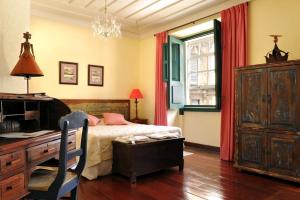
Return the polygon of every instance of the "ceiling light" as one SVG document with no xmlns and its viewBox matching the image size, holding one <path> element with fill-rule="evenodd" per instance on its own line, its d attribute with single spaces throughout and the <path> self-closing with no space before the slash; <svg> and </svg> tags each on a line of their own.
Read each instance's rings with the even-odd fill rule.
<svg viewBox="0 0 300 200">
<path fill-rule="evenodd" d="M 117 38 L 121 36 L 121 25 L 116 19 L 116 18 L 109 13 L 107 11 L 107 5 L 106 0 L 105 1 L 105 8 L 104 13 L 99 14 L 101 15 L 96 16 L 93 22 L 92 23 L 92 28 L 95 36 L 97 36 L 100 38 Z"/>
</svg>

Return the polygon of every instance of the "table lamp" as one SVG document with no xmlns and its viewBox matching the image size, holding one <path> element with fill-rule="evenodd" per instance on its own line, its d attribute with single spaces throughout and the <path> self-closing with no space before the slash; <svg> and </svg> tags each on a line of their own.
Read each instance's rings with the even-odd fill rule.
<svg viewBox="0 0 300 200">
<path fill-rule="evenodd" d="M 136 109 L 136 115 L 135 119 L 138 119 L 138 99 L 142 99 L 143 97 L 143 96 L 139 89 L 134 89 L 131 91 L 130 98 L 131 99 L 135 99 Z"/>
<path fill-rule="evenodd" d="M 33 46 L 30 42 L 29 44 L 29 39 L 31 39 L 31 33 L 27 32 L 23 34 L 23 36 L 26 40 L 25 42 L 21 44 L 21 49 L 19 57 L 19 60 L 10 74 L 12 76 L 23 76 L 27 81 L 27 94 L 29 94 L 29 79 L 32 77 L 44 76 L 43 72 L 41 70 L 37 64 L 35 60 L 34 52 L 33 50 Z"/>
</svg>

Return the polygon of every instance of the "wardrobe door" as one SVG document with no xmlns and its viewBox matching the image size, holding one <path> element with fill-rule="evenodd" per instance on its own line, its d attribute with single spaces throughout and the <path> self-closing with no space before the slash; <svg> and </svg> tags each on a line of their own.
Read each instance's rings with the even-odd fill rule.
<svg viewBox="0 0 300 200">
<path fill-rule="evenodd" d="M 266 168 L 267 159 L 266 154 L 267 145 L 266 140 L 266 134 L 263 132 L 253 131 L 239 130 L 237 136 L 237 153 L 236 151 L 238 165 L 251 168 L 262 169 L 262 170 Z"/>
<path fill-rule="evenodd" d="M 269 171 L 275 173 L 292 176 L 299 176 L 300 162 L 299 163 L 300 143 L 299 136 L 286 135 L 279 133 L 281 134 L 273 134 L 271 133 L 269 137 L 269 156 L 270 154 L 269 161 Z"/>
<path fill-rule="evenodd" d="M 300 78 L 299 69 L 295 66 L 288 66 L 284 67 L 278 67 L 270 68 L 268 74 L 268 97 L 267 95 L 269 117 L 268 118 L 268 124 L 269 128 L 279 129 L 294 130 L 296 131 L 299 130 L 299 111 L 299 104 L 300 88 L 299 86 L 300 82 Z"/>
<path fill-rule="evenodd" d="M 236 86 L 236 101 L 237 117 L 236 115 L 237 123 L 237 127 L 242 128 L 264 128 L 267 124 L 267 106 L 266 102 L 267 84 L 266 82 L 267 78 L 267 74 L 265 69 L 256 69 L 252 70 L 246 70 L 238 72 L 238 76 Z"/>
</svg>

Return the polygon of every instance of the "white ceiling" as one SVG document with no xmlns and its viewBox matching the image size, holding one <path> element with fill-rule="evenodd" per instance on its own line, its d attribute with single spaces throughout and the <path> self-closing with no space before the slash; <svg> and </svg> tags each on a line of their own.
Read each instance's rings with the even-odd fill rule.
<svg viewBox="0 0 300 200">
<path fill-rule="evenodd" d="M 108 11 L 117 17 L 117 19 L 121 22 L 123 31 L 136 35 L 140 35 L 150 30 L 157 29 L 157 27 L 162 27 L 175 22 L 182 22 L 182 19 L 192 15 L 198 15 L 221 5 L 222 4 L 231 4 L 227 2 L 239 3 L 241 1 L 247 1 L 245 0 L 107 0 Z M 61 17 L 68 18 L 71 20 L 90 25 L 93 18 L 100 12 L 104 12 L 105 0 L 32 0 L 32 13 L 36 15 L 46 15 L 58 18 Z"/>
</svg>

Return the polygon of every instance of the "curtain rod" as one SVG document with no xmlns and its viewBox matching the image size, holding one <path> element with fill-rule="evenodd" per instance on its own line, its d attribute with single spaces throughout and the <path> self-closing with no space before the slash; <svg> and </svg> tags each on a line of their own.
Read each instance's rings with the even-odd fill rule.
<svg viewBox="0 0 300 200">
<path fill-rule="evenodd" d="M 221 12 L 218 12 L 211 14 L 207 16 L 197 19 L 181 25 L 174 27 L 164 31 L 165 32 L 169 32 L 185 26 L 186 26 L 190 24 L 194 24 L 198 21 L 203 19 L 208 18 L 220 13 Z M 154 38 L 156 35 L 157 34 L 154 34 Z"/>
</svg>

